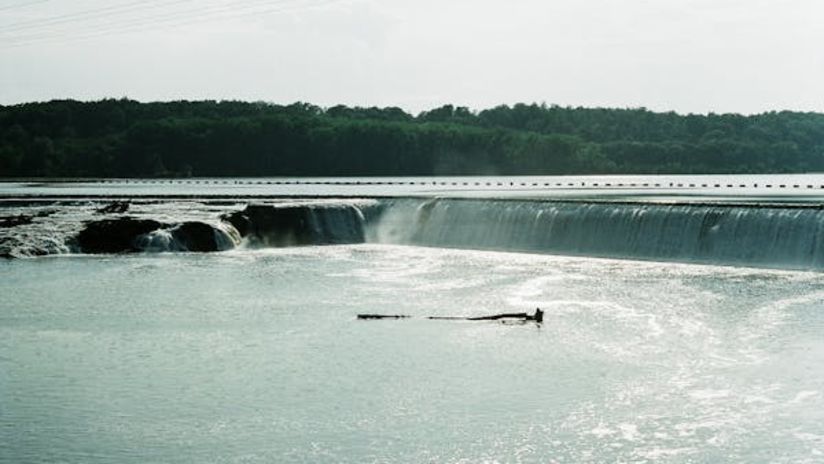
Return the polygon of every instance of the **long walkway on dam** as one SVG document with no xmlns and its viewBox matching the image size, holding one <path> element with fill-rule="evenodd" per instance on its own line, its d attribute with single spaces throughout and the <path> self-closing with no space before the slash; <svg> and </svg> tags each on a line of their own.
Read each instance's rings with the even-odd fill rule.
<svg viewBox="0 0 824 464">
<path fill-rule="evenodd" d="M 21 180 L 0 182 L 0 198 L 22 197 L 177 197 L 385 197 L 440 196 L 449 197 L 603 199 L 633 199 L 650 201 L 680 199 L 704 201 L 791 202 L 824 202 L 824 174 L 798 174 L 792 175 L 592 176 L 499 176 L 453 177 L 283 178 L 199 178 L 177 179 L 97 179 Z"/>
</svg>

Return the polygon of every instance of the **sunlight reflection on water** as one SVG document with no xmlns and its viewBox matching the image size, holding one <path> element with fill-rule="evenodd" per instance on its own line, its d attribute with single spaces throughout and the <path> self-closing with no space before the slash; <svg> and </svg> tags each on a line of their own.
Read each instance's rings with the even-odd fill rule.
<svg viewBox="0 0 824 464">
<path fill-rule="evenodd" d="M 233 251 L 209 255 L 181 254 L 54 258 L 0 262 L 0 444 L 0 461 L 147 462 L 290 462 L 294 461 L 379 462 L 560 462 L 653 460 L 661 462 L 754 461 L 816 462 L 824 448 L 824 375 L 821 371 L 824 287 L 820 274 L 720 267 L 372 245 Z M 548 311 L 544 326 L 424 320 L 427 315 L 475 315 L 509 311 L 532 311 L 537 305 Z M 356 313 L 409 314 L 415 318 L 398 321 L 355 321 Z"/>
</svg>

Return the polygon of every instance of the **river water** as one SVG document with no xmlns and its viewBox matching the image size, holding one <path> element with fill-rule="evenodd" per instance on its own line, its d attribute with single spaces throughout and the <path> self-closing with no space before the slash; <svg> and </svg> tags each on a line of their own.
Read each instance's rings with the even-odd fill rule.
<svg viewBox="0 0 824 464">
<path fill-rule="evenodd" d="M 36 258 L 0 260 L 0 462 L 234 463 L 279 462 L 824 462 L 824 277 L 815 272 L 422 247 L 411 244 L 362 243 L 349 245 L 272 248 L 239 247 L 218 253 L 142 253 L 126 255 L 55 254 Z M 546 311 L 544 324 L 427 320 L 426 316 L 464 316 L 530 311 L 539 306 Z M 136 214 L 209 216 L 208 207 L 136 205 Z M 408 319 L 361 322 L 359 313 L 405 314 Z M 76 205 L 50 216 L 79 215 Z"/>
</svg>

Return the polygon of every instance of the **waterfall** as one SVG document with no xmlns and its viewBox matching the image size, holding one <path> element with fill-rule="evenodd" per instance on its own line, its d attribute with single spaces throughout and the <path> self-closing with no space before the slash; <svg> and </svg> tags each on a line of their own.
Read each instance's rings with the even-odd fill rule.
<svg viewBox="0 0 824 464">
<path fill-rule="evenodd" d="M 383 214 L 372 223 L 368 237 L 371 242 L 458 248 L 534 252 L 560 254 L 803 269 L 824 269 L 824 247 L 819 246 L 824 228 L 824 211 L 817 207 L 753 205 L 672 204 L 465 199 L 433 199 L 429 200 L 396 200 L 387 205 Z"/>
</svg>

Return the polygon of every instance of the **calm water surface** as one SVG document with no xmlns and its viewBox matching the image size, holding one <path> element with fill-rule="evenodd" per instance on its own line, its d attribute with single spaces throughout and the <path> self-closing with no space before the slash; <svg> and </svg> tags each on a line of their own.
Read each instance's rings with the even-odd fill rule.
<svg viewBox="0 0 824 464">
<path fill-rule="evenodd" d="M 206 255 L 65 256 L 0 262 L 0 462 L 170 462 L 175 463 L 352 462 L 824 462 L 824 279 L 822 274 L 374 245 L 230 251 Z M 429 315 L 477 315 L 506 311 L 530 311 L 539 306 L 548 311 L 543 326 L 422 319 Z M 411 320 L 356 321 L 356 313 L 410 314 Z"/>
</svg>

